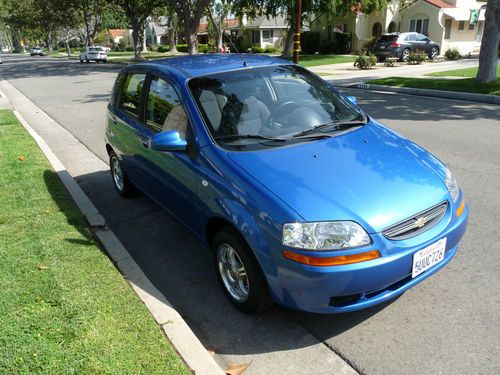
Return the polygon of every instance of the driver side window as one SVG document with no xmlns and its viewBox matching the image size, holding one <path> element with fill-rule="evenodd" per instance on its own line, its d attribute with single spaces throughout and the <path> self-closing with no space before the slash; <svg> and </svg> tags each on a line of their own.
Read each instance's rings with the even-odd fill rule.
<svg viewBox="0 0 500 375">
<path fill-rule="evenodd" d="M 187 117 L 178 95 L 173 86 L 166 81 L 158 77 L 152 77 L 149 89 L 146 105 L 146 125 L 152 132 L 156 133 L 168 130 L 178 130 L 182 138 L 186 138 L 187 122 Z"/>
</svg>

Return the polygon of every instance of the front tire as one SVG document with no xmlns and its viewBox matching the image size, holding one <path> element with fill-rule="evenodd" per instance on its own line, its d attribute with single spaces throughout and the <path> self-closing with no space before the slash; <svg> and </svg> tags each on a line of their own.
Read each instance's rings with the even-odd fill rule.
<svg viewBox="0 0 500 375">
<path fill-rule="evenodd" d="M 436 47 L 432 47 L 429 57 L 431 60 L 435 60 L 439 54 L 439 49 Z"/>
<path fill-rule="evenodd" d="M 250 248 L 242 236 L 235 230 L 231 228 L 225 228 L 216 234 L 212 244 L 212 248 L 218 277 L 220 284 L 233 305 L 241 311 L 250 314 L 259 313 L 269 308 L 272 304 L 267 285 L 259 265 Z"/>
<path fill-rule="evenodd" d="M 113 182 L 116 189 L 121 196 L 128 198 L 133 197 L 137 195 L 137 190 L 133 184 L 129 180 L 117 156 L 114 152 L 110 152 L 110 169 Z"/>
</svg>

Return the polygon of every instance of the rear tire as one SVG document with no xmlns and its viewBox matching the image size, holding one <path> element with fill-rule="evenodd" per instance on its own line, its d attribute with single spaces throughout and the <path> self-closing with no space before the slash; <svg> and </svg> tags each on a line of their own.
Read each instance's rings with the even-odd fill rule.
<svg viewBox="0 0 500 375">
<path fill-rule="evenodd" d="M 138 192 L 134 185 L 129 181 L 128 177 L 123 169 L 120 161 L 115 153 L 112 150 L 109 155 L 110 159 L 110 170 L 114 186 L 120 195 L 124 197 L 128 198 L 136 196 Z"/>
<path fill-rule="evenodd" d="M 435 60 L 439 54 L 439 49 L 436 47 L 432 47 L 431 51 L 429 55 L 429 57 L 431 60 Z"/>
<path fill-rule="evenodd" d="M 271 306 L 272 302 L 265 279 L 262 273 L 261 269 L 250 248 L 242 236 L 233 228 L 227 227 L 218 232 L 215 236 L 212 245 L 213 252 L 217 275 L 220 283 L 224 291 L 233 305 L 242 312 L 249 314 L 263 312 Z"/>
<path fill-rule="evenodd" d="M 409 48 L 405 48 L 402 52 L 401 55 L 400 60 L 406 62 L 408 59 L 411 53 L 410 49 Z"/>
</svg>

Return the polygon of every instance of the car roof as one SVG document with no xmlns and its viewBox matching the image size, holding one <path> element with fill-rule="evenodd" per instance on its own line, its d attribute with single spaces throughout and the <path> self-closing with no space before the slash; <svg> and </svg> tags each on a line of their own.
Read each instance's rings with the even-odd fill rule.
<svg viewBox="0 0 500 375">
<path fill-rule="evenodd" d="M 204 54 L 167 58 L 155 60 L 139 64 L 136 66 L 149 67 L 147 66 L 166 67 L 170 70 L 174 70 L 182 74 L 187 77 L 194 77 L 241 69 L 246 67 L 248 68 L 275 65 L 292 64 L 290 61 L 276 57 L 248 54 L 242 54 L 241 57 L 236 53 L 226 54 L 214 54 Z M 246 65 L 242 62 L 244 58 Z"/>
</svg>

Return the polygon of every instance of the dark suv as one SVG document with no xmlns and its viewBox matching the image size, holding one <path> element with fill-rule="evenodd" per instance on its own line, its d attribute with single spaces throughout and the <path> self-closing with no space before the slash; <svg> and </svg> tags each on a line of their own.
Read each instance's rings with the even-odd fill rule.
<svg viewBox="0 0 500 375">
<path fill-rule="evenodd" d="M 440 45 L 424 35 L 416 32 L 408 32 L 404 33 L 392 33 L 383 35 L 375 44 L 373 50 L 374 53 L 380 61 L 388 57 L 397 57 L 402 61 L 406 61 L 412 52 L 420 50 L 426 53 L 430 59 L 434 59 L 439 55 Z"/>
</svg>

